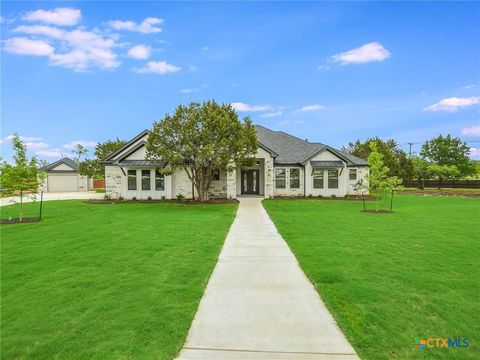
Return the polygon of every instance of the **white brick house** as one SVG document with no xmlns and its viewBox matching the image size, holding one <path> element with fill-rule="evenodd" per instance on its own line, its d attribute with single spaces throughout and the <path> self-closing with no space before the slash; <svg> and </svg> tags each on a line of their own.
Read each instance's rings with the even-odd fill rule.
<svg viewBox="0 0 480 360">
<path fill-rule="evenodd" d="M 358 194 L 353 187 L 358 180 L 364 179 L 368 173 L 368 167 L 366 161 L 323 144 L 309 142 L 280 131 L 274 131 L 255 124 L 259 145 L 256 155 L 256 164 L 248 168 L 237 168 L 230 172 L 221 171 L 216 174 L 210 189 L 210 198 L 235 198 L 243 194 L 255 194 L 266 197 L 285 196 L 306 196 L 341 197 Z M 172 199 L 181 194 L 188 198 L 195 196 L 195 190 L 184 169 L 176 167 L 172 175 L 163 176 L 157 169 L 158 164 L 145 158 L 145 147 L 148 130 L 144 130 L 119 150 L 111 154 L 104 160 L 106 192 L 111 198 L 162 199 Z"/>
</svg>

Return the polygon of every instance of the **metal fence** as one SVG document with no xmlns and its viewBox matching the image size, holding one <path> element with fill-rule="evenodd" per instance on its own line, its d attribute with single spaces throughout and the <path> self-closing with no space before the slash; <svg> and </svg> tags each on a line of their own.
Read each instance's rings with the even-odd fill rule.
<svg viewBox="0 0 480 360">
<path fill-rule="evenodd" d="M 437 187 L 444 188 L 480 188 L 480 180 L 442 180 L 439 185 L 439 180 L 423 180 L 423 187 L 428 188 L 439 188 Z M 422 182 L 414 180 L 403 180 L 403 186 L 408 187 L 415 187 L 422 188 Z"/>
</svg>

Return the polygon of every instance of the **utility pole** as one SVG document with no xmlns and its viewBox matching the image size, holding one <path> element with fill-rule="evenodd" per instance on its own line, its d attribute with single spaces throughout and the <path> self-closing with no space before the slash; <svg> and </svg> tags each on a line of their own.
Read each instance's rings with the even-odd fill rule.
<svg viewBox="0 0 480 360">
<path fill-rule="evenodd" d="M 410 145 L 409 146 L 409 156 L 411 159 L 412 153 L 412 145 L 415 143 L 411 142 L 410 142 L 406 144 Z"/>
</svg>

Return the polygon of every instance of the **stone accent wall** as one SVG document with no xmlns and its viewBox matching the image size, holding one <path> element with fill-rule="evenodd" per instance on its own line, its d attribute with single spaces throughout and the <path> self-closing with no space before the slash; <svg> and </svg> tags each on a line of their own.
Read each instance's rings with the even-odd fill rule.
<svg viewBox="0 0 480 360">
<path fill-rule="evenodd" d="M 275 169 L 286 169 L 286 187 L 281 189 L 277 188 L 274 188 L 274 196 L 304 196 L 304 168 L 296 166 L 286 166 L 276 165 Z M 300 188 L 290 188 L 290 169 L 300 169 Z M 273 176 L 275 177 L 275 172 Z"/>
<path fill-rule="evenodd" d="M 236 170 L 233 170 L 227 173 L 226 197 L 230 199 L 236 198 L 236 187 L 237 187 L 236 183 L 236 179 L 237 175 L 236 174 Z"/>
<path fill-rule="evenodd" d="M 177 194 L 181 194 L 190 199 L 192 198 L 192 183 L 184 169 L 178 166 L 174 171 L 172 175 L 172 198 L 176 198 Z"/>
<path fill-rule="evenodd" d="M 106 195 L 110 196 L 112 199 L 116 199 L 122 195 L 122 180 L 123 174 L 121 168 L 117 166 L 105 166 L 105 189 Z"/>
<path fill-rule="evenodd" d="M 208 194 L 210 198 L 227 198 L 227 171 L 220 171 L 220 180 L 213 180 L 210 187 L 209 192 Z"/>
<path fill-rule="evenodd" d="M 265 198 L 269 198 L 274 196 L 274 169 L 273 158 L 269 155 L 269 156 L 264 158 L 264 184 L 265 182 L 264 189 L 264 196 Z"/>
<path fill-rule="evenodd" d="M 80 192 L 88 191 L 89 190 L 88 181 L 88 177 L 86 176 L 79 175 L 78 180 L 78 187 Z"/>
</svg>

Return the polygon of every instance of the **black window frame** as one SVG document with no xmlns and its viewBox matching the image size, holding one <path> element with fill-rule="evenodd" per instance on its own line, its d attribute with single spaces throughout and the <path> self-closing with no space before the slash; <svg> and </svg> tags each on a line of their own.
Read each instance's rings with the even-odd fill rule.
<svg viewBox="0 0 480 360">
<path fill-rule="evenodd" d="M 284 168 L 276 168 L 275 171 L 275 187 L 278 189 L 285 189 L 286 187 L 286 169 Z M 280 172 L 283 172 L 283 180 L 278 181 L 278 177 L 280 173 Z M 279 182 L 281 185 L 283 182 L 283 186 L 279 186 Z"/>
<path fill-rule="evenodd" d="M 147 169 L 142 169 L 141 172 L 141 190 L 144 191 L 150 191 L 151 189 L 151 170 Z"/>
<path fill-rule="evenodd" d="M 328 179 L 327 183 L 328 189 L 338 189 L 339 187 L 339 170 L 335 169 L 329 169 L 327 175 L 327 179 Z M 336 177 L 331 177 L 330 175 L 334 173 L 336 173 Z M 332 184 L 334 185 L 336 186 L 332 186 Z"/>
<path fill-rule="evenodd" d="M 312 174 L 313 182 L 313 188 L 316 189 L 324 189 L 325 171 L 323 168 L 313 168 Z M 319 180 L 320 180 L 321 178 L 321 182 L 316 181 Z M 319 184 L 322 186 L 315 186 Z M 319 178 L 316 178 L 316 176 L 319 176 Z"/>
<path fill-rule="evenodd" d="M 129 190 L 136 191 L 138 186 L 137 185 L 137 170 L 127 170 L 127 189 Z"/>
<path fill-rule="evenodd" d="M 158 191 L 164 191 L 165 189 L 165 175 L 161 173 L 160 172 L 159 170 L 155 170 L 155 190 Z M 161 184 L 161 186 L 158 185 Z"/>
<path fill-rule="evenodd" d="M 358 173 L 358 169 L 354 168 L 350 168 L 352 169 L 349 169 L 349 180 L 357 180 Z M 352 174 L 354 175 L 352 179 Z"/>
<path fill-rule="evenodd" d="M 298 168 L 291 168 L 289 172 L 289 176 L 290 186 L 291 189 L 299 189 L 300 187 L 300 169 Z M 296 179 L 292 180 L 292 172 L 297 172 Z M 293 184 L 295 185 L 292 185 Z"/>
<path fill-rule="evenodd" d="M 213 169 L 212 172 L 212 181 L 219 181 L 220 179 L 220 170 L 218 169 Z"/>
</svg>

